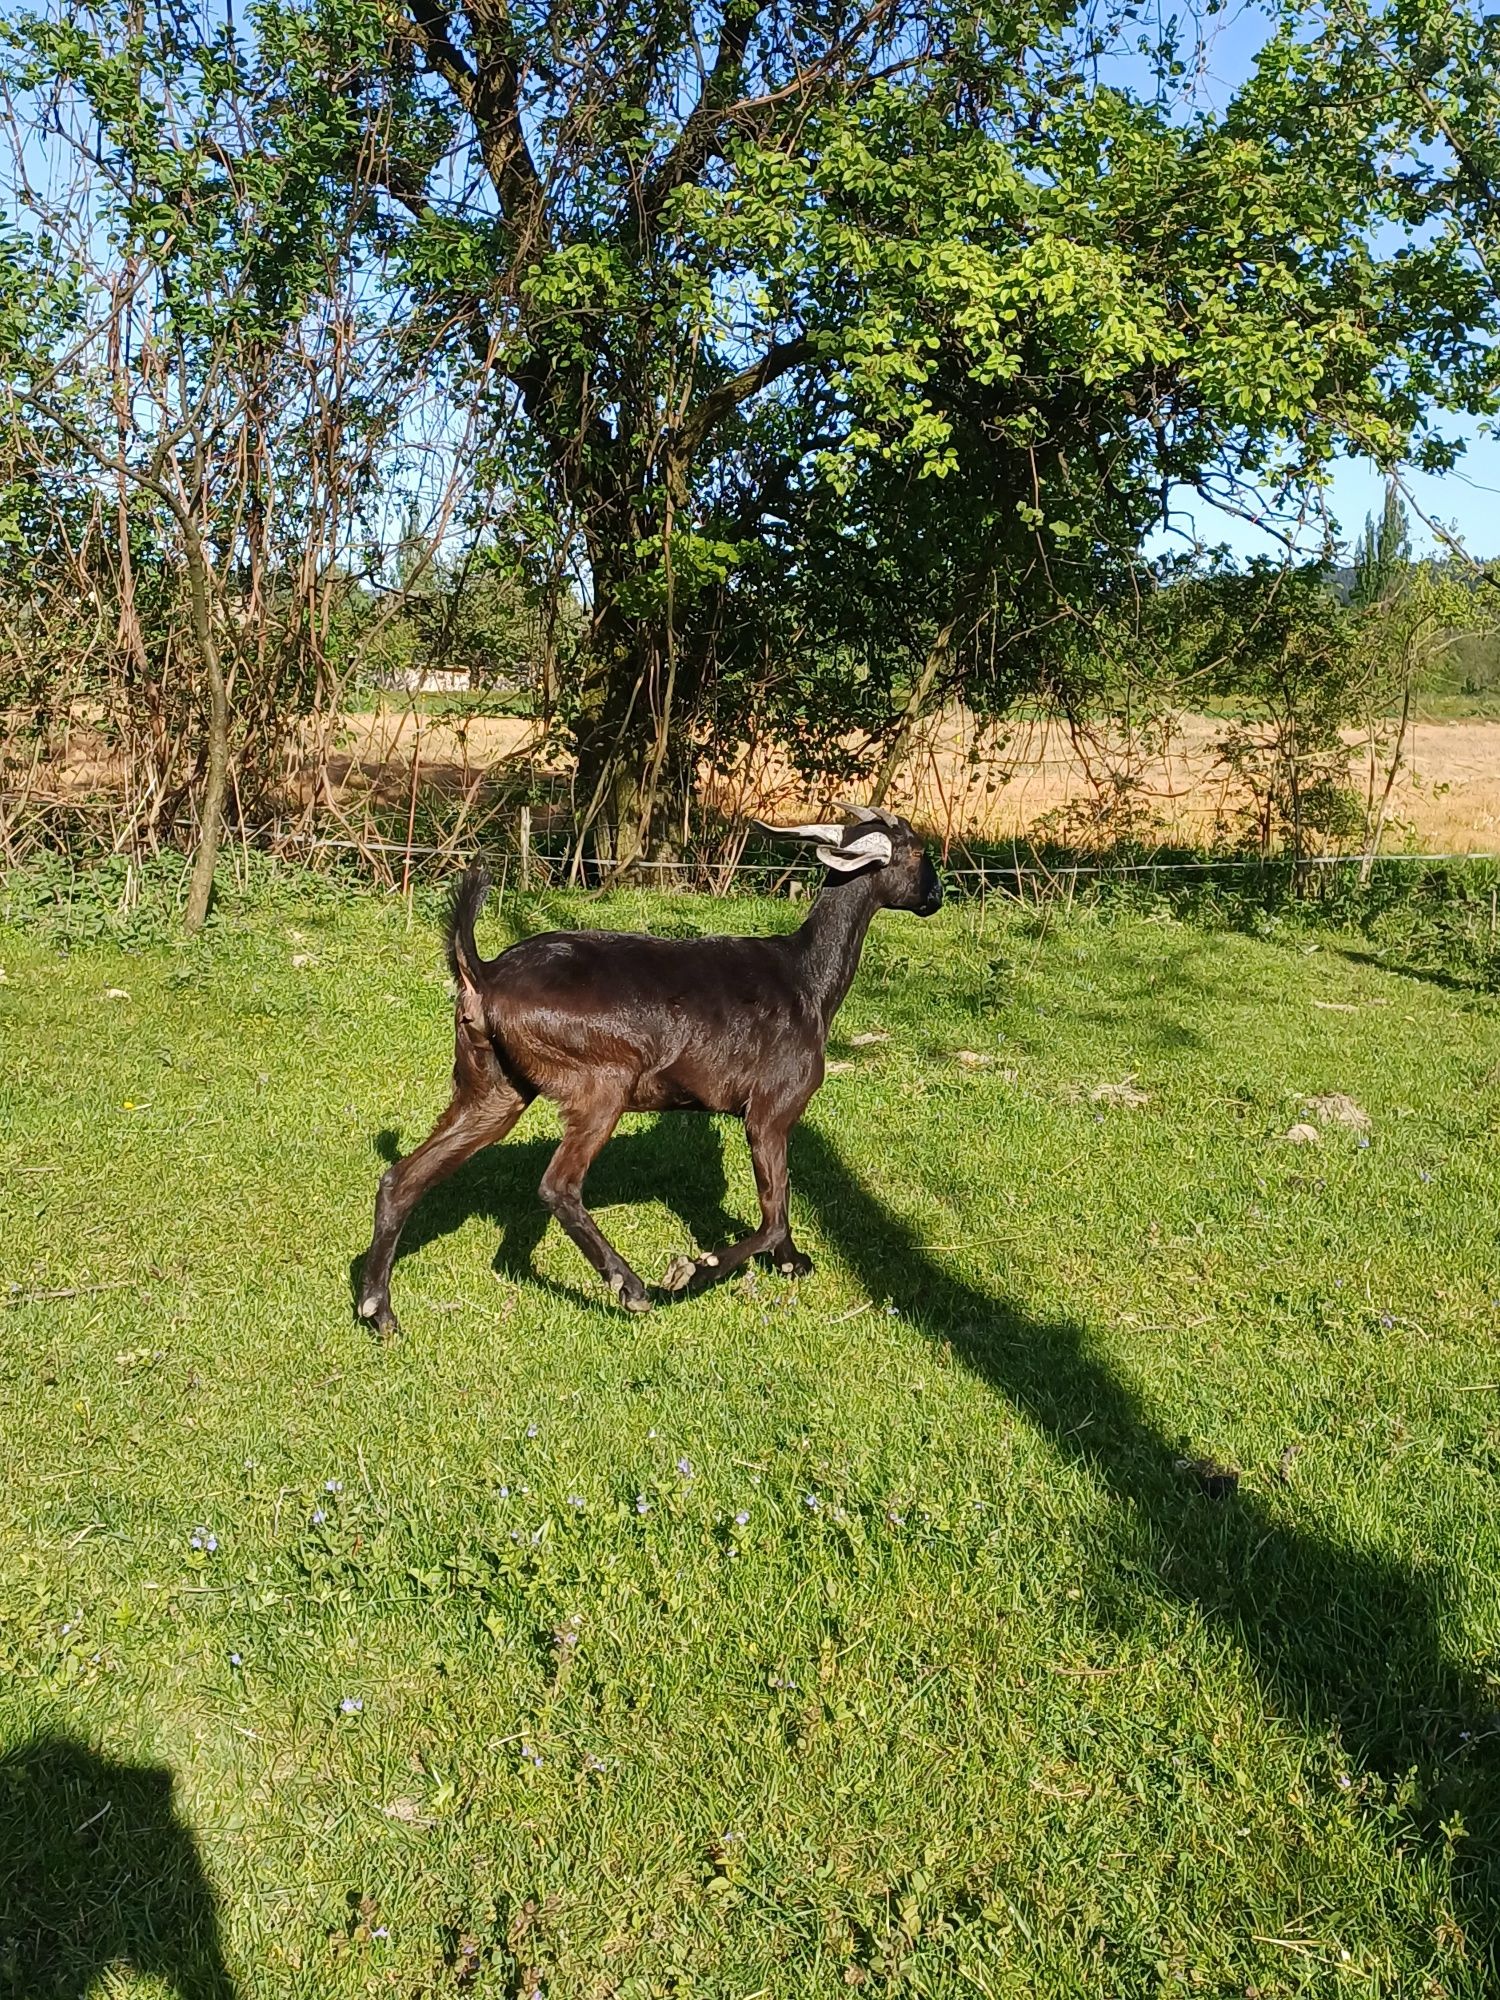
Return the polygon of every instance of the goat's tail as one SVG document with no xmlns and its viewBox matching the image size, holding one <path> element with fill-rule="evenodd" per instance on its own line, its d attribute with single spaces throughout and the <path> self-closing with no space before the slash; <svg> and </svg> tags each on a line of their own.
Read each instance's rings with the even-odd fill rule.
<svg viewBox="0 0 1500 2000">
<path fill-rule="evenodd" d="M 490 888 L 490 875 L 482 863 L 474 861 L 457 883 L 443 923 L 446 957 L 451 973 L 460 986 L 472 987 L 479 981 L 482 965 L 475 938 L 475 923 Z"/>
</svg>

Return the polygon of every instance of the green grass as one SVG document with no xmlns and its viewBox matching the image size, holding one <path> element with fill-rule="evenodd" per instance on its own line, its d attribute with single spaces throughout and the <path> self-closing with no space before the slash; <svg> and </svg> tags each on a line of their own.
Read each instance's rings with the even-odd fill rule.
<svg viewBox="0 0 1500 2000">
<path fill-rule="evenodd" d="M 1471 690 L 1440 688 L 1420 691 L 1414 694 L 1410 720 L 1417 722 L 1460 722 L 1470 720 L 1486 721 L 1500 719 L 1500 689 Z"/>
<path fill-rule="evenodd" d="M 1500 1027 L 1493 998 L 1316 948 L 1102 914 L 1033 917 L 970 906 L 878 923 L 793 1160 L 793 1222 L 819 1269 L 796 1287 L 765 1272 L 637 1321 L 613 1309 L 533 1195 L 556 1127 L 544 1106 L 419 1211 L 394 1279 L 405 1339 L 382 1349 L 352 1322 L 349 1285 L 384 1155 L 421 1137 L 444 1101 L 452 1031 L 433 938 L 392 904 L 278 891 L 201 941 L 55 952 L 35 933 L 0 929 L 0 1728 L 0 1994 L 116 1994 L 653 1996 L 1493 1994 L 1496 1901 L 1500 1309 L 1495 1189 Z M 590 1201 L 643 1275 L 750 1218 L 752 1186 L 738 1129 L 681 1116 L 629 1121 L 595 1169 Z M 788 905 L 620 897 L 507 910 L 509 929 L 562 917 L 675 930 L 787 925 Z M 1302 1093 L 1354 1097 L 1373 1126 L 1288 1145 Z M 1240 1467 L 1238 1493 L 1210 1499 L 1186 1460 Z M 1090 1099 L 1132 1075 L 1144 1105 Z"/>
</svg>

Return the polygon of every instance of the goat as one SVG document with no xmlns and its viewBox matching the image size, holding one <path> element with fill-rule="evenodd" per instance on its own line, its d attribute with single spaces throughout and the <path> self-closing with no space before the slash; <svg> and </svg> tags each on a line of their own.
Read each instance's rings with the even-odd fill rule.
<svg viewBox="0 0 1500 2000">
<path fill-rule="evenodd" d="M 942 885 L 921 841 L 906 821 L 868 807 L 847 807 L 858 823 L 762 829 L 812 844 L 829 873 L 803 925 L 789 935 L 676 939 L 603 932 L 554 932 L 526 938 L 487 962 L 478 955 L 473 928 L 489 887 L 483 867 L 471 866 L 458 885 L 446 926 L 447 958 L 457 987 L 454 1097 L 426 1141 L 387 1170 L 379 1183 L 372 1240 L 363 1262 L 357 1312 L 387 1338 L 400 1332 L 388 1292 L 398 1237 L 419 1199 L 478 1150 L 505 1137 L 538 1094 L 561 1109 L 564 1134 L 539 1184 L 541 1199 L 626 1309 L 645 1312 L 653 1302 L 638 1275 L 604 1236 L 581 1200 L 584 1176 L 625 1112 L 682 1109 L 735 1114 L 744 1121 L 762 1213 L 761 1226 L 725 1250 L 672 1260 L 662 1288 L 677 1293 L 714 1283 L 763 1253 L 786 1275 L 805 1276 L 812 1263 L 794 1244 L 788 1224 L 787 1136 L 823 1080 L 829 1027 L 855 976 L 868 926 L 878 909 L 895 907 L 928 917 L 942 905 Z"/>
</svg>

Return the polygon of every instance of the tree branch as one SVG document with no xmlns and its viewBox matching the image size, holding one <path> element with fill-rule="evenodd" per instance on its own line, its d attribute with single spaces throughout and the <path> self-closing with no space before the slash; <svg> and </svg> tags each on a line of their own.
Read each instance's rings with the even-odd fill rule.
<svg viewBox="0 0 1500 2000">
<path fill-rule="evenodd" d="M 872 0 L 855 22 L 829 44 L 822 56 L 797 72 L 781 86 L 752 97 L 734 96 L 743 87 L 745 59 L 753 31 L 769 5 L 769 0 L 729 0 L 714 63 L 670 153 L 646 185 L 641 197 L 637 234 L 645 237 L 673 191 L 699 177 L 707 165 L 724 153 L 726 134 L 787 100 L 807 94 L 836 72 L 858 40 L 892 11 L 896 0 Z M 910 67 L 920 53 L 915 49 L 903 55 L 891 74 Z"/>
<path fill-rule="evenodd" d="M 666 159 L 648 180 L 640 198 L 639 233 L 644 236 L 657 219 L 669 197 L 678 188 L 694 180 L 722 148 L 721 132 L 743 83 L 744 64 L 750 38 L 770 0 L 732 0 L 725 10 L 716 55 L 696 101 Z"/>
<path fill-rule="evenodd" d="M 691 463 L 710 434 L 741 404 L 757 395 L 778 378 L 816 358 L 815 343 L 804 334 L 772 346 L 757 361 L 709 390 L 684 419 L 673 441 L 673 453 L 682 463 Z"/>
<path fill-rule="evenodd" d="M 464 110 L 472 114 L 476 82 L 474 70 L 464 55 L 453 42 L 449 30 L 451 18 L 446 8 L 429 0 L 411 0 L 409 16 L 414 32 L 413 37 L 429 71 L 442 79 Z"/>
<path fill-rule="evenodd" d="M 544 247 L 548 237 L 545 212 L 546 190 L 527 143 L 520 112 L 520 79 L 508 0 L 468 0 L 467 11 L 474 56 L 473 85 L 467 102 L 460 98 L 473 120 L 485 166 L 499 199 L 502 220 L 511 239 L 513 264 L 522 264 Z M 426 7 L 430 0 L 411 0 L 414 6 Z"/>
</svg>

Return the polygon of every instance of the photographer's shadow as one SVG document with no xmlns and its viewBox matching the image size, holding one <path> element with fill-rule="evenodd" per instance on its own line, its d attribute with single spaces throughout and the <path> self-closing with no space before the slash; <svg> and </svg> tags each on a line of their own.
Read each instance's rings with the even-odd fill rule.
<svg viewBox="0 0 1500 2000">
<path fill-rule="evenodd" d="M 166 1768 L 116 1762 L 69 1738 L 46 1735 L 0 1755 L 0 1995 L 6 2000 L 82 2000 L 102 1990 L 111 1971 L 128 1965 L 139 1978 L 159 1980 L 181 2000 L 235 2000 L 235 1989 L 223 1962 L 216 1901 L 203 1869 L 194 1836 L 175 1810 L 172 1773 Z"/>
</svg>

